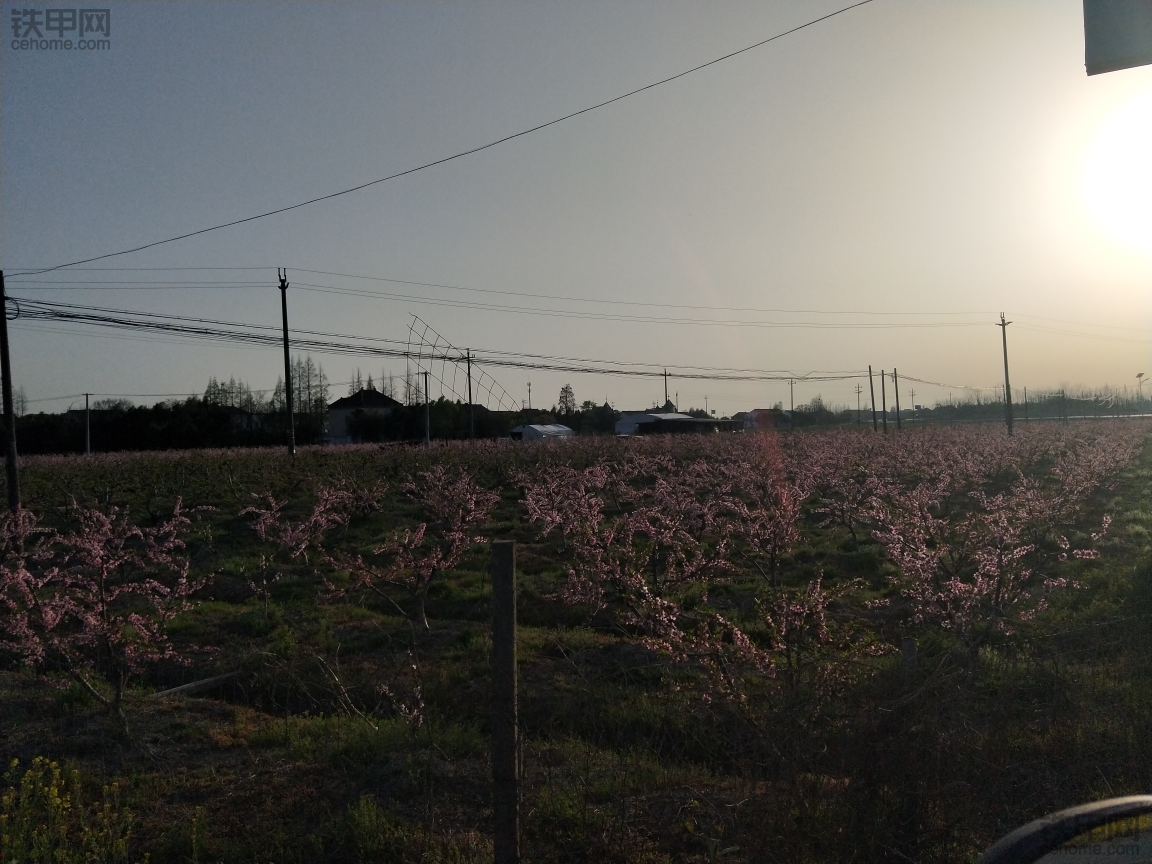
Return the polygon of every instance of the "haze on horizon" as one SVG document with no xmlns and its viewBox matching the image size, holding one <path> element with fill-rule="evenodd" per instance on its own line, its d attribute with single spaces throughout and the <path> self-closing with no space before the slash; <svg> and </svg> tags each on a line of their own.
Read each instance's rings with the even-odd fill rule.
<svg viewBox="0 0 1152 864">
<path fill-rule="evenodd" d="M 7 280 L 11 296 L 279 326 L 278 266 L 289 268 L 291 327 L 404 340 L 415 314 L 461 348 L 685 366 L 849 371 L 898 367 L 902 376 L 988 389 L 1002 384 L 999 312 L 1007 313 L 1013 388 L 1135 386 L 1137 373 L 1152 371 L 1152 66 L 1086 77 L 1080 0 L 878 0 L 657 88 L 465 158 L 291 212 L 92 264 L 87 268 L 260 268 L 251 270 L 65 270 Z M 845 2 L 490 3 L 109 3 L 113 28 L 107 52 L 32 52 L 11 49 L 11 10 L 34 4 L 1 4 L 6 37 L 0 47 L 0 263 L 6 274 L 104 254 L 324 195 L 492 141 L 682 71 L 846 6 Z M 280 351 L 17 321 L 11 322 L 13 376 L 36 410 L 63 411 L 76 393 L 157 394 L 202 392 L 210 375 L 271 389 L 282 370 Z M 568 382 L 578 398 L 641 409 L 664 397 L 661 380 L 490 369 L 509 394 L 546 408 Z M 788 402 L 788 383 L 705 382 L 672 378 L 679 404 L 730 412 Z M 404 362 L 315 354 L 341 396 L 353 372 L 404 374 Z M 796 399 L 856 406 L 855 379 L 797 384 Z M 949 388 L 914 383 L 921 404 L 949 398 Z M 201 281 L 151 290 L 133 282 Z M 349 274 L 471 290 L 331 276 Z"/>
</svg>

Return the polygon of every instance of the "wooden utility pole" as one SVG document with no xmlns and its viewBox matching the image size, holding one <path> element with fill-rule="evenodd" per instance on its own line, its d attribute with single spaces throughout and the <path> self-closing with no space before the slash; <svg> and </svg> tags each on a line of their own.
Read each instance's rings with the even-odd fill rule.
<svg viewBox="0 0 1152 864">
<path fill-rule="evenodd" d="M 15 423 L 15 413 L 13 395 L 6 308 L 7 300 L 2 269 L 0 271 L 0 387 L 2 391 L 3 410 L 6 435 L 6 473 L 9 509 L 14 513 L 20 509 L 20 500 Z"/>
<path fill-rule="evenodd" d="M 1002 330 L 1004 373 L 1005 412 L 1008 435 L 1013 435 L 1013 417 L 1011 393 L 1009 379 L 1009 371 L 1006 342 L 1006 329 L 1009 323 L 1013 323 L 1005 320 L 1004 313 L 1000 313 L 1000 326 Z"/>
<path fill-rule="evenodd" d="M 290 455 L 295 455 L 295 446 L 293 404 L 293 395 L 288 327 L 286 291 L 289 286 L 286 269 L 282 270 L 278 268 L 279 287 L 282 293 L 282 313 L 283 343 L 285 374 L 285 395 L 287 419 L 287 435 L 288 451 Z"/>
<path fill-rule="evenodd" d="M 425 433 L 424 440 L 425 446 L 430 446 L 430 408 L 429 385 L 429 371 L 423 371 L 424 381 L 425 417 Z"/>
<path fill-rule="evenodd" d="M 885 386 L 886 382 L 886 376 L 882 369 L 881 371 L 882 399 L 882 417 L 883 431 L 887 433 L 887 421 L 886 398 L 886 390 Z"/>
<path fill-rule="evenodd" d="M 515 541 L 493 541 L 491 545 L 491 564 L 493 613 L 492 622 L 492 727 L 491 750 L 493 781 L 494 864 L 517 864 L 520 860 L 519 835 L 519 758 L 516 647 L 516 604 Z"/>
<path fill-rule="evenodd" d="M 873 376 L 870 364 L 868 368 L 869 372 L 870 400 L 873 427 L 874 431 L 877 431 L 877 420 L 875 408 L 875 400 Z"/>
<path fill-rule="evenodd" d="M 87 456 L 91 456 L 90 435 L 90 418 L 89 397 L 91 394 L 85 392 L 85 453 Z"/>
<path fill-rule="evenodd" d="M 467 366 L 468 388 L 469 416 L 470 439 L 475 439 L 474 420 L 474 412 L 472 392 L 471 364 L 470 349 L 467 349 L 467 354 L 466 358 Z"/>
<path fill-rule="evenodd" d="M 895 366 L 892 375 L 894 384 L 894 388 L 896 408 L 896 418 L 898 430 L 902 428 L 902 423 L 901 419 L 897 372 Z"/>
</svg>

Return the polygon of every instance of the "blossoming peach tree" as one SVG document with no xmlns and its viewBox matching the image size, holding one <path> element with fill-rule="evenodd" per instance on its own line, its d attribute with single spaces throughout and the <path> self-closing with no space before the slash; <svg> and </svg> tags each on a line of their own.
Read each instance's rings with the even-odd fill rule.
<svg viewBox="0 0 1152 864">
<path fill-rule="evenodd" d="M 24 509 L 2 517 L 3 559 L 0 563 L 0 644 L 36 670 L 63 672 L 114 715 L 127 733 L 127 723 L 121 706 L 128 680 L 149 664 L 162 659 L 184 660 L 166 633 L 166 626 L 176 614 L 190 607 L 193 593 L 205 584 L 207 577 L 190 577 L 185 539 L 192 523 L 178 501 L 173 514 L 153 529 L 132 524 L 127 511 L 111 508 L 106 512 L 73 506 L 77 529 L 63 533 L 41 527 L 34 514 Z M 108 690 L 96 686 L 102 679 Z"/>
</svg>

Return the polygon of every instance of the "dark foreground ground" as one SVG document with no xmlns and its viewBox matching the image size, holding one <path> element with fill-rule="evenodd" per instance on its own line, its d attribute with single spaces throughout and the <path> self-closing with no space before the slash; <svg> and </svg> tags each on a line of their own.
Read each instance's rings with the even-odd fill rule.
<svg viewBox="0 0 1152 864">
<path fill-rule="evenodd" d="M 1150 451 L 1094 505 L 1115 519 L 1103 555 L 1075 571 L 1085 588 L 1061 596 L 1025 630 L 966 659 L 941 634 L 914 630 L 888 612 L 852 613 L 890 645 L 914 634 L 920 646 L 914 667 L 879 656 L 862 675 L 845 676 L 832 697 L 750 687 L 745 702 L 702 699 L 693 675 L 629 636 L 549 599 L 564 560 L 564 549 L 538 538 L 517 509 L 515 490 L 506 490 L 492 531 L 521 540 L 521 716 L 524 739 L 523 848 L 529 861 L 968 862 L 1004 832 L 1042 813 L 1097 798 L 1152 791 L 1152 576 L 1148 552 Z M 105 849 L 90 860 L 177 862 L 464 862 L 490 860 L 487 553 L 481 545 L 431 594 L 427 634 L 381 603 L 326 602 L 317 563 L 296 562 L 271 589 L 268 605 L 248 587 L 260 553 L 241 511 L 253 490 L 277 489 L 306 503 L 316 476 L 401 476 L 417 457 L 359 449 L 345 458 L 306 454 L 295 469 L 204 454 L 163 464 L 130 458 L 93 467 L 66 460 L 28 467 L 28 505 L 66 519 L 67 498 L 161 514 L 175 494 L 216 508 L 193 547 L 194 566 L 218 574 L 197 608 L 174 623 L 175 637 L 193 662 L 163 666 L 140 678 L 126 700 L 129 735 L 75 686 L 48 686 L 8 656 L 0 664 L 0 755 L 20 761 L 9 787 L 42 755 L 77 773 L 68 854 Z M 806 516 L 805 542 L 788 556 L 784 573 L 859 577 L 877 588 L 889 564 L 877 542 L 820 529 Z M 197 696 L 152 697 L 156 690 L 235 670 L 241 674 Z M 357 530 L 369 534 L 412 518 L 399 497 Z M 81 839 L 78 816 L 86 807 L 89 840 Z"/>
</svg>

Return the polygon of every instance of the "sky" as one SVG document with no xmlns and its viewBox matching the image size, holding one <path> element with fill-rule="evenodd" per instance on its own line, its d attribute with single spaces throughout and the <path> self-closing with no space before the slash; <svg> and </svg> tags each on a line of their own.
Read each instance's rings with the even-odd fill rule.
<svg viewBox="0 0 1152 864">
<path fill-rule="evenodd" d="M 858 384 L 868 405 L 867 369 L 899 370 L 904 405 L 991 394 L 1004 381 L 999 314 L 1006 313 L 1012 388 L 1133 387 L 1152 356 L 1152 66 L 1086 77 L 1080 0 L 875 0 L 683 77 L 488 149 L 309 206 L 147 249 L 38 275 L 19 274 L 128 249 L 327 195 L 492 142 L 680 73 L 845 7 L 849 2 L 606 2 L 109 2 L 109 46 L 101 51 L 13 49 L 12 9 L 79 10 L 68 3 L 3 3 L 0 51 L 0 261 L 11 297 L 278 327 L 281 313 L 276 267 L 287 267 L 290 328 L 407 343 L 414 315 L 499 383 L 510 403 L 549 407 L 568 383 L 577 397 L 638 410 L 664 400 L 664 379 L 490 366 L 484 357 L 534 355 L 643 365 L 616 368 L 669 371 L 668 392 L 681 409 L 707 406 L 721 414 L 814 399 L 855 408 Z M 202 392 L 210 376 L 270 389 L 284 369 L 281 350 L 17 318 L 10 325 L 13 376 L 34 411 L 63 411 L 89 391 L 151 404 L 159 395 Z M 406 361 L 313 352 L 340 396 L 354 373 L 404 376 Z M 687 367 L 757 370 L 784 380 L 734 381 L 686 378 Z M 454 365 L 440 362 L 431 371 L 452 386 Z"/>
</svg>

